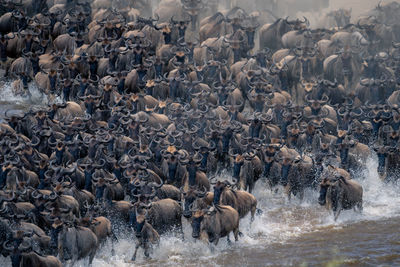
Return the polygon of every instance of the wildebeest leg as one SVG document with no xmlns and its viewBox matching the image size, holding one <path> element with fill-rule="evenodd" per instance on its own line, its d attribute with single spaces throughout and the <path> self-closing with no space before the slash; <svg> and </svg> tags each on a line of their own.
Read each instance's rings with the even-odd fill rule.
<svg viewBox="0 0 400 267">
<path fill-rule="evenodd" d="M 273 192 L 274 194 L 275 189 L 276 191 L 276 187 L 274 187 L 274 186 L 270 181 L 266 182 L 268 183 L 269 188 L 272 194 Z"/>
<path fill-rule="evenodd" d="M 227 238 L 228 245 L 231 245 L 230 234 L 231 233 L 228 233 Z"/>
<path fill-rule="evenodd" d="M 114 242 L 115 241 L 111 240 L 112 249 L 111 250 L 111 255 L 114 256 L 115 256 Z"/>
<path fill-rule="evenodd" d="M 254 188 L 254 181 L 250 181 L 249 185 L 248 186 L 249 193 L 253 193 L 252 192 Z"/>
<path fill-rule="evenodd" d="M 255 213 L 257 209 L 255 206 L 253 208 L 252 206 L 251 213 L 251 222 L 255 221 L 254 220 Z"/>
<path fill-rule="evenodd" d="M 89 265 L 91 265 L 95 256 L 96 252 L 96 249 L 93 249 L 89 256 Z"/>
<path fill-rule="evenodd" d="M 111 235 L 111 243 L 112 247 L 111 252 L 112 256 L 115 256 L 115 252 L 114 243 L 118 241 L 118 240 L 114 232 L 112 230 Z"/>
<path fill-rule="evenodd" d="M 362 202 L 358 202 L 360 203 L 357 203 L 356 207 L 357 207 L 358 212 L 362 213 L 363 209 L 363 207 Z"/>
<path fill-rule="evenodd" d="M 338 201 L 336 208 L 335 210 L 334 208 L 334 221 L 336 221 L 339 216 L 342 209 L 342 199 L 339 198 Z"/>
<path fill-rule="evenodd" d="M 233 231 L 235 239 L 235 242 L 238 241 L 239 229 L 240 228 L 235 228 Z"/>
<path fill-rule="evenodd" d="M 305 189 L 301 188 L 299 194 L 300 201 L 303 201 L 304 197 L 304 190 Z"/>
<path fill-rule="evenodd" d="M 343 207 L 342 205 L 343 203 L 343 192 L 339 192 L 339 197 L 338 195 L 336 202 L 337 200 L 336 205 L 332 206 L 334 207 L 333 212 L 334 210 L 334 220 L 336 221 Z"/>
<path fill-rule="evenodd" d="M 211 242 L 210 244 L 210 251 L 213 253 L 215 249 L 215 247 Z"/>
<path fill-rule="evenodd" d="M 133 261 L 137 260 L 136 259 L 137 251 L 140 246 L 140 244 L 136 244 L 134 253 L 131 259 Z"/>
<path fill-rule="evenodd" d="M 184 240 L 184 233 L 182 224 L 179 225 L 181 226 L 179 226 L 182 239 L 183 242 Z"/>
<path fill-rule="evenodd" d="M 215 246 L 217 246 L 217 245 L 219 241 L 219 236 L 217 236 L 214 241 Z"/>
<path fill-rule="evenodd" d="M 337 221 L 338 216 L 340 215 L 341 209 L 342 208 L 337 207 L 339 208 L 335 211 L 334 212 L 334 221 Z"/>
<path fill-rule="evenodd" d="M 288 183 L 287 186 L 285 188 L 285 192 L 287 196 L 289 201 L 291 201 L 291 194 L 292 192 L 291 187 Z"/>
<path fill-rule="evenodd" d="M 148 242 L 146 242 L 146 244 L 144 246 L 144 254 L 146 258 L 150 258 L 150 248 Z"/>
<path fill-rule="evenodd" d="M 239 188 L 237 189 L 241 190 L 246 191 L 248 190 L 248 183 L 245 181 L 241 182 L 243 183 L 239 182 L 238 186 L 239 184 Z"/>
</svg>

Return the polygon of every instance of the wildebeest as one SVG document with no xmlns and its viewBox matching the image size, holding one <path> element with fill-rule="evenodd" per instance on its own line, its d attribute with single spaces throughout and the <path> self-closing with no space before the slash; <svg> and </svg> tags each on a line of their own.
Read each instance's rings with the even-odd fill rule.
<svg viewBox="0 0 400 267">
<path fill-rule="evenodd" d="M 44 256 L 40 255 L 35 252 L 32 252 L 28 253 L 22 253 L 21 256 L 21 263 L 20 261 L 21 266 L 28 266 L 37 267 L 41 266 L 52 267 L 61 267 L 62 265 L 61 263 L 56 257 L 52 256 Z"/>
<path fill-rule="evenodd" d="M 257 201 L 255 197 L 251 194 L 247 192 L 239 190 L 234 190 L 230 188 L 231 184 L 227 181 L 222 182 L 218 181 L 214 187 L 214 194 L 213 205 L 228 205 L 232 207 L 238 211 L 240 218 L 242 218 L 250 212 L 251 214 L 251 220 L 254 220 L 254 216 L 256 211 L 257 205 Z"/>
<path fill-rule="evenodd" d="M 98 246 L 98 239 L 96 235 L 88 228 L 79 226 L 76 227 L 71 225 L 69 226 L 63 223 L 61 220 L 57 219 L 52 226 L 52 243 L 55 247 L 58 255 L 60 259 L 64 262 L 71 260 L 72 265 L 79 259 L 89 256 L 89 263 L 91 264 L 96 253 Z"/>
<path fill-rule="evenodd" d="M 320 205 L 326 205 L 329 210 L 332 209 L 334 216 L 335 222 L 340 214 L 341 210 L 346 210 L 354 208 L 361 212 L 363 200 L 362 201 L 363 193 L 363 189 L 361 185 L 356 181 L 344 178 L 343 176 L 331 176 L 323 179 L 320 186 L 320 195 L 318 201 Z"/>
<path fill-rule="evenodd" d="M 169 199 L 162 199 L 157 201 L 152 202 L 149 204 L 138 203 L 139 207 L 143 210 L 138 214 L 145 213 L 149 223 L 156 229 L 158 233 L 162 234 L 175 229 L 182 230 L 182 224 L 181 220 L 182 214 L 182 210 L 179 204 L 175 200 Z"/>
<path fill-rule="evenodd" d="M 213 244 L 217 245 L 220 238 L 226 236 L 229 242 L 229 235 L 232 231 L 236 241 L 238 240 L 239 230 L 239 215 L 237 211 L 230 206 L 218 205 L 214 205 L 212 209 L 206 210 L 199 210 L 194 213 L 192 220 L 192 238 L 198 238 L 206 242 L 215 243 Z"/>
<path fill-rule="evenodd" d="M 159 243 L 160 237 L 157 231 L 153 228 L 151 224 L 149 224 L 146 218 L 147 213 L 145 214 L 140 214 L 136 213 L 136 221 L 135 234 L 138 239 L 138 241 L 136 245 L 134 253 L 131 259 L 133 261 L 135 261 L 137 252 L 139 247 L 143 247 L 144 251 L 144 255 L 149 258 L 151 246 Z"/>
<path fill-rule="evenodd" d="M 347 10 L 331 14 L 332 28 L 311 29 L 307 19 L 278 18 L 279 5 L 271 0 L 274 10 L 250 10 L 234 6 L 223 12 L 220 1 L 164 0 L 157 4 L 153 18 L 149 0 L 135 1 L 128 6 L 122 1 L 97 0 L 92 3 L 77 1 L 16 1 L 2 0 L 0 7 L 0 64 L 6 80 L 10 78 L 13 86 L 25 94 L 38 87 L 44 97 L 41 105 L 22 104 L 25 111 L 15 112 L 13 102 L 0 124 L 0 215 L 1 219 L 0 248 L 2 253 L 15 259 L 21 251 L 26 257 L 25 265 L 51 261 L 49 249 L 63 262 L 88 257 L 92 260 L 99 244 L 110 238 L 114 240 L 124 230 L 136 232 L 139 243 L 149 256 L 151 243 L 158 243 L 160 236 L 175 231 L 182 235 L 182 216 L 193 219 L 194 237 L 203 236 L 211 243 L 232 231 L 237 232 L 238 220 L 250 213 L 252 221 L 258 209 L 254 186 L 264 186 L 258 179 L 264 174 L 274 192 L 281 185 L 289 197 L 300 197 L 321 184 L 321 202 L 333 208 L 337 217 L 341 209 L 361 206 L 359 187 L 349 178 L 367 167 L 368 157 L 378 156 L 378 173 L 385 182 L 397 182 L 400 166 L 398 160 L 400 120 L 399 75 L 400 50 L 398 16 L 400 11 L 398 3 L 380 4 L 365 16 L 353 18 L 354 24 L 350 24 Z M 14 243 L 26 249 L 26 240 L 31 240 L 33 252 L 12 249 Z M 258 28 L 259 24 L 272 21 L 259 16 L 269 13 L 275 22 Z M 259 49 L 254 44 L 255 37 L 259 37 Z M 8 98 L 6 82 L 2 94 Z M 36 95 L 32 91 L 31 100 L 36 104 Z M 329 172 L 340 174 L 338 178 Z"/>
</svg>

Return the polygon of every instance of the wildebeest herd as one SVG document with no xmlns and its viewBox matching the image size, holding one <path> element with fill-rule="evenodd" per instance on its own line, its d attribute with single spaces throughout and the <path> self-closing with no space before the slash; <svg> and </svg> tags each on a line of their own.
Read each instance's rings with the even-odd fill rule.
<svg viewBox="0 0 400 267">
<path fill-rule="evenodd" d="M 231 233 L 239 239 L 239 221 L 249 213 L 252 219 L 259 211 L 256 198 L 251 194 L 256 184 L 274 191 L 282 187 L 288 198 L 303 198 L 308 189 L 319 190 L 318 203 L 334 211 L 335 220 L 343 209 L 362 209 L 362 187 L 355 179 L 365 170 L 368 157 L 378 157 L 378 175 L 386 182 L 395 183 L 399 175 L 400 82 L 397 78 L 400 68 L 400 5 L 396 3 L 380 4 L 364 16 L 350 20 L 350 12 L 344 9 L 329 13 L 333 25 L 311 30 L 307 18 L 296 19 L 280 18 L 264 25 L 262 12 L 248 13 L 238 6 L 216 13 L 218 1 L 184 0 L 162 0 L 153 14 L 147 1 L 125 1 L 123 8 L 111 9 L 112 1 L 17 1 L 0 0 L 0 58 L 6 78 L 12 79 L 15 93 L 29 94 L 29 84 L 35 84 L 50 100 L 50 105 L 31 108 L 26 112 L 6 111 L 4 122 L 0 124 L 0 251 L 3 256 L 11 258 L 12 266 L 56 266 L 88 257 L 91 263 L 99 247 L 108 239 L 114 244 L 120 231 L 125 231 L 138 241 L 131 260 L 136 258 L 137 249 L 142 247 L 147 258 L 162 235 L 172 231 L 185 238 L 201 239 L 214 244 Z M 191 237 L 184 236 L 182 220 L 188 220 L 192 227 Z M 230 180 L 218 180 L 222 171 L 229 172 Z"/>
</svg>

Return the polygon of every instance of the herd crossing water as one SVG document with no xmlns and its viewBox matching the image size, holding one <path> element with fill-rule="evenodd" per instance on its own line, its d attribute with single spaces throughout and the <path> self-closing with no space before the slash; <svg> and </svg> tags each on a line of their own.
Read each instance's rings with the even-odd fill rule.
<svg viewBox="0 0 400 267">
<path fill-rule="evenodd" d="M 400 224 L 400 187 L 382 182 L 377 173 L 377 158 L 370 158 L 367 163 L 368 168 L 356 178 L 362 185 L 364 189 L 364 209 L 362 215 L 351 211 L 345 211 L 335 223 L 331 212 L 317 205 L 318 192 L 312 190 L 306 194 L 306 198 L 302 201 L 295 199 L 288 201 L 286 196 L 282 191 L 272 192 L 264 181 L 258 181 L 254 194 L 259 202 L 259 208 L 264 212 L 255 218 L 250 227 L 250 216 L 243 219 L 240 227 L 243 235 L 238 242 L 230 245 L 224 240 L 218 246 L 213 249 L 201 242 L 193 242 L 191 236 L 191 228 L 188 222 L 184 222 L 185 241 L 171 234 L 162 237 L 159 246 L 155 248 L 152 260 L 145 259 L 142 255 L 138 257 L 137 264 L 141 266 L 175 266 L 179 265 L 190 266 L 200 265 L 205 266 L 308 266 L 323 265 L 331 263 L 343 266 L 394 266 L 400 263 L 400 237 L 398 231 Z M 110 266 L 131 266 L 130 258 L 132 253 L 132 244 L 134 240 L 121 233 L 118 237 L 120 241 L 115 245 L 116 255 L 111 256 L 111 244 L 107 243 L 101 248 L 94 260 L 93 266 L 105 267 Z M 30 87 L 33 96 L 33 100 L 27 97 L 15 96 L 11 90 L 9 84 L 5 84 L 0 95 L 1 108 L 0 113 L 11 108 L 16 112 L 26 109 L 32 105 L 46 104 L 47 99 L 38 92 L 34 86 Z M 79 267 L 87 266 L 87 260 L 81 260 L 75 264 Z M 0 258 L 0 264 L 9 265 L 9 259 Z M 223 173 L 219 179 L 229 179 L 229 175 Z"/>
<path fill-rule="evenodd" d="M 170 0 L 116 1 L 108 0 L 0 1 L 0 266 L 39 267 L 41 262 L 55 263 L 49 266 L 199 266 L 400 266 L 400 78 L 400 5 L 397 1 L 291 0 L 224 1 Z M 239 232 L 239 240 L 231 242 L 232 235 Z"/>
<path fill-rule="evenodd" d="M 376 171 L 377 161 L 371 158 L 368 162 L 368 168 L 364 174 L 357 178 L 364 187 L 364 209 L 362 215 L 346 210 L 335 223 L 331 213 L 316 203 L 318 192 L 310 192 L 302 202 L 296 199 L 289 202 L 283 192 L 271 192 L 260 180 L 254 193 L 259 202 L 259 206 L 264 212 L 250 225 L 250 216 L 243 219 L 240 228 L 244 235 L 238 242 L 229 246 L 225 240 L 212 250 L 206 245 L 201 242 L 194 242 L 190 236 L 191 232 L 190 225 L 186 222 L 184 226 L 186 237 L 185 241 L 175 237 L 162 237 L 159 247 L 155 249 L 153 260 L 149 260 L 142 258 L 138 258 L 138 264 L 146 266 L 174 266 L 178 265 L 193 266 L 225 266 L 229 265 L 242 266 L 299 266 L 303 264 L 307 266 L 324 265 L 330 263 L 339 263 L 343 266 L 396 266 L 400 260 L 400 245 L 399 234 L 397 230 L 400 225 L 400 193 L 398 187 L 386 184 L 380 180 Z M 93 262 L 99 266 L 131 266 L 125 261 L 130 259 L 132 239 L 123 239 L 116 246 L 117 256 L 111 257 L 110 252 L 110 246 L 104 247 Z"/>
</svg>

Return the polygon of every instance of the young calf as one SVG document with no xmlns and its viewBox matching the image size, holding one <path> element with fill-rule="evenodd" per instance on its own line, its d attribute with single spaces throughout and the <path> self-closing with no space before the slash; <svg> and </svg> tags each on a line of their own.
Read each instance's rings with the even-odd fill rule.
<svg viewBox="0 0 400 267">
<path fill-rule="evenodd" d="M 138 240 L 137 244 L 136 245 L 134 253 L 131 259 L 133 261 L 135 261 L 138 248 L 141 247 L 144 249 L 144 256 L 149 257 L 151 249 L 152 249 L 152 245 L 158 245 L 159 243 L 160 237 L 158 233 L 152 226 L 152 225 L 147 222 L 146 217 L 147 211 L 146 214 L 138 214 L 136 210 L 136 236 Z"/>
</svg>

